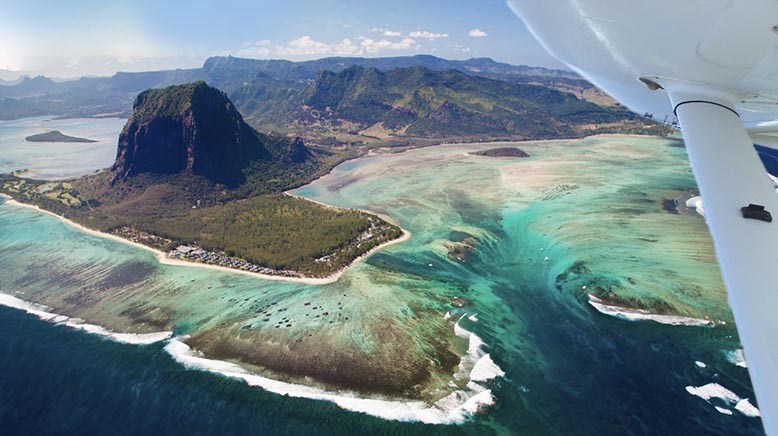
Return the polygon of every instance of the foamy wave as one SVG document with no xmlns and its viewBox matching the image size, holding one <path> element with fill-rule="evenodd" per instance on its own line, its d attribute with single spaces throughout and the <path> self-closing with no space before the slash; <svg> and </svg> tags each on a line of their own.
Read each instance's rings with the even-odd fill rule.
<svg viewBox="0 0 778 436">
<path fill-rule="evenodd" d="M 700 397 L 709 403 L 712 398 L 719 398 L 730 405 L 735 404 L 735 409 L 745 416 L 752 417 L 760 417 L 759 409 L 752 405 L 748 399 L 742 399 L 736 394 L 730 390 L 716 383 L 710 383 L 699 387 L 686 386 L 686 391 L 692 395 Z M 713 405 L 719 412 L 731 415 L 731 410 L 718 406 Z"/>
<path fill-rule="evenodd" d="M 419 401 L 406 401 L 379 399 L 360 398 L 349 392 L 331 392 L 318 388 L 274 380 L 250 373 L 235 363 L 208 359 L 176 338 L 171 339 L 164 349 L 178 362 L 189 368 L 219 373 L 225 376 L 244 380 L 249 386 L 255 386 L 280 395 L 333 402 L 343 409 L 364 413 L 384 419 L 403 421 L 417 421 L 430 424 L 453 424 L 462 423 L 483 408 L 493 405 L 495 400 L 491 391 L 482 383 L 505 374 L 481 348 L 484 342 L 476 335 L 461 327 L 458 322 L 454 324 L 455 335 L 469 340 L 468 352 L 461 360 L 459 370 L 454 378 L 458 380 L 469 378 L 464 388 L 455 391 L 432 404 Z"/>
<path fill-rule="evenodd" d="M 733 412 L 729 409 L 717 406 L 714 406 L 717 411 L 723 414 L 728 415 L 733 415 Z"/>
<path fill-rule="evenodd" d="M 759 410 L 755 406 L 750 403 L 749 399 L 743 399 L 737 403 L 735 407 L 737 410 L 746 416 L 753 417 L 761 417 Z"/>
<path fill-rule="evenodd" d="M 691 394 L 699 397 L 707 401 L 708 401 L 712 398 L 719 398 L 731 403 L 737 403 L 740 399 L 734 392 L 716 383 L 710 383 L 700 387 L 688 386 L 686 387 L 686 391 Z"/>
<path fill-rule="evenodd" d="M 744 350 L 742 349 L 735 350 L 729 351 L 724 351 L 725 358 L 731 363 L 735 365 L 743 368 L 747 368 L 747 363 L 745 359 Z"/>
<path fill-rule="evenodd" d="M 72 328 L 99 335 L 118 342 L 133 344 L 148 344 L 169 339 L 164 349 L 178 362 L 186 367 L 218 373 L 228 377 L 241 379 L 251 386 L 256 386 L 274 393 L 296 397 L 330 401 L 347 410 L 364 413 L 388 420 L 415 421 L 431 424 L 454 424 L 463 422 L 483 408 L 493 405 L 495 400 L 490 389 L 480 383 L 505 374 L 481 349 L 483 342 L 478 336 L 455 324 L 455 331 L 458 336 L 469 339 L 468 354 L 462 357 L 459 370 L 472 376 L 465 386 L 432 404 L 419 401 L 406 401 L 360 398 L 349 392 L 330 392 L 317 388 L 274 380 L 250 373 L 235 363 L 209 359 L 176 338 L 171 338 L 173 332 L 162 332 L 147 334 L 116 333 L 99 326 L 86 323 L 82 320 L 50 312 L 50 307 L 26 301 L 4 293 L 0 293 L 0 305 L 22 310 L 45 321 L 65 325 Z"/>
<path fill-rule="evenodd" d="M 37 317 L 42 320 L 49 322 L 65 325 L 69 327 L 105 337 L 112 340 L 119 342 L 138 345 L 156 343 L 167 339 L 172 336 L 172 332 L 161 332 L 145 334 L 117 333 L 96 325 L 88 324 L 78 318 L 72 318 L 51 312 L 49 307 L 39 304 L 25 301 L 10 295 L 4 293 L 0 293 L 0 305 L 22 310 Z"/>
<path fill-rule="evenodd" d="M 612 316 L 631 321 L 635 321 L 650 320 L 658 323 L 670 325 L 701 326 L 712 326 L 717 323 L 711 320 L 671 315 L 665 315 L 653 314 L 645 310 L 622 307 L 605 304 L 602 300 L 589 293 L 589 304 L 601 313 Z"/>
<path fill-rule="evenodd" d="M 504 376 L 505 374 L 498 365 L 495 364 L 488 353 L 487 353 L 477 361 L 470 373 L 470 381 L 487 381 L 499 377 Z"/>
<path fill-rule="evenodd" d="M 460 322 L 467 314 L 463 314 L 455 324 L 454 329 L 457 336 L 468 340 L 468 353 L 461 358 L 459 366 L 459 371 L 455 374 L 455 378 L 459 380 L 467 378 L 472 382 L 485 382 L 505 375 L 501 368 L 493 362 L 490 355 L 483 350 L 484 342 L 480 337 L 460 326 Z"/>
<path fill-rule="evenodd" d="M 331 401 L 344 409 L 364 413 L 385 419 L 404 421 L 418 421 L 431 424 L 462 423 L 480 408 L 494 404 L 494 399 L 490 390 L 475 384 L 467 391 L 456 391 L 431 405 L 418 401 L 399 401 L 359 398 L 345 392 L 329 392 L 321 389 L 279 381 L 249 373 L 238 365 L 229 362 L 207 359 L 176 338 L 170 340 L 164 349 L 178 362 L 189 368 L 211 371 L 229 377 L 241 379 L 251 386 L 255 386 L 280 395 L 318 400 Z"/>
<path fill-rule="evenodd" d="M 704 204 L 703 206 L 702 200 L 700 196 L 696 196 L 688 199 L 685 204 L 689 208 L 695 208 L 697 213 L 704 217 L 705 215 Z"/>
</svg>

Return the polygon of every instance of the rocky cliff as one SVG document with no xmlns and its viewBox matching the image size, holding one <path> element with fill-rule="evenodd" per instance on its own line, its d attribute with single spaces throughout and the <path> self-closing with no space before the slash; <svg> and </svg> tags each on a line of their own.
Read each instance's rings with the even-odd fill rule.
<svg viewBox="0 0 778 436">
<path fill-rule="evenodd" d="M 252 162 L 273 160 L 299 162 L 311 156 L 301 139 L 274 138 L 257 132 L 245 123 L 241 115 L 224 93 L 200 81 L 158 89 L 152 89 L 142 92 L 135 101 L 132 114 L 120 135 L 116 160 L 111 170 L 114 182 L 142 173 L 172 174 L 186 172 L 229 186 L 238 185 L 246 179 L 242 171 Z"/>
</svg>

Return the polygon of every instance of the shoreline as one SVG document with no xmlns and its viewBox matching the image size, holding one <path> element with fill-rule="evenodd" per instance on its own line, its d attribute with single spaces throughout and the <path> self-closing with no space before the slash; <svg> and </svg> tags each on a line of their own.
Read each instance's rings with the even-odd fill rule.
<svg viewBox="0 0 778 436">
<path fill-rule="evenodd" d="M 51 308 L 42 304 L 23 300 L 13 295 L 0 291 L 0 306 L 3 306 L 21 310 L 42 320 L 56 324 L 62 324 L 68 327 L 107 338 L 118 342 L 137 345 L 146 345 L 170 339 L 173 335 L 173 331 L 165 331 L 150 333 L 121 333 L 93 324 L 88 324 L 84 320 L 50 312 Z"/>
<path fill-rule="evenodd" d="M 725 324 L 724 321 L 718 321 L 674 315 L 666 315 L 656 314 L 640 309 L 610 305 L 592 294 L 588 294 L 588 303 L 602 314 L 629 321 L 653 321 L 660 324 L 705 327 L 713 327 L 717 325 Z"/>
<path fill-rule="evenodd" d="M 99 336 L 116 342 L 134 345 L 144 345 L 165 342 L 163 349 L 174 361 L 187 369 L 213 373 L 244 381 L 248 387 L 257 387 L 274 394 L 291 397 L 330 402 L 345 410 L 374 416 L 382 419 L 406 422 L 418 422 L 435 425 L 462 424 L 474 415 L 495 404 L 496 400 L 488 384 L 493 379 L 506 376 L 504 372 L 483 349 L 484 342 L 480 337 L 458 325 L 464 315 L 453 326 L 455 335 L 468 341 L 468 351 L 461 356 L 458 371 L 452 376 L 456 381 L 466 377 L 467 383 L 437 401 L 430 403 L 421 400 L 405 399 L 392 399 L 380 397 L 360 397 L 358 393 L 350 391 L 331 391 L 319 387 L 276 380 L 248 371 L 236 363 L 208 358 L 185 343 L 187 336 L 174 337 L 172 332 L 167 331 L 141 334 L 116 332 L 98 325 L 88 324 L 84 320 L 50 312 L 51 308 L 41 304 L 24 300 L 0 291 L 0 306 L 21 310 L 41 320 Z"/>
<path fill-rule="evenodd" d="M 152 252 L 159 263 L 164 265 L 173 266 L 195 267 L 241 274 L 267 280 L 295 282 L 313 285 L 327 284 L 336 282 L 347 270 L 378 250 L 387 246 L 406 241 L 411 237 L 411 232 L 401 228 L 402 236 L 379 245 L 359 256 L 329 276 L 320 278 L 312 277 L 292 277 L 271 275 L 236 269 L 227 267 L 196 262 L 190 262 L 169 258 L 165 252 L 112 234 L 91 229 L 57 214 L 43 209 L 38 206 L 20 202 L 5 194 L 0 194 L 2 198 L 6 199 L 5 203 L 12 206 L 29 208 L 54 217 L 78 230 L 91 235 L 123 243 Z M 333 208 L 337 208 L 337 206 L 328 205 L 303 198 L 305 197 L 297 197 Z"/>
<path fill-rule="evenodd" d="M 538 139 L 508 140 L 501 139 L 499 140 L 473 141 L 453 142 L 439 142 L 434 144 L 410 146 L 380 146 L 369 149 L 367 153 L 361 157 L 368 156 L 372 153 L 381 154 L 377 151 L 386 151 L 392 153 L 394 148 L 400 149 L 395 153 L 401 153 L 412 150 L 438 146 L 473 145 L 488 145 L 492 144 L 497 145 L 520 144 L 536 144 L 548 142 L 568 142 L 579 141 L 594 138 L 612 136 L 622 136 L 653 137 L 667 139 L 674 139 L 674 135 L 657 135 L 630 133 L 598 133 L 574 138 Z"/>
<path fill-rule="evenodd" d="M 611 136 L 624 136 L 653 137 L 669 139 L 678 139 L 671 135 L 659 135 L 620 133 L 599 133 L 575 138 L 542 139 L 506 140 L 467 141 L 463 142 L 437 142 L 430 144 L 383 146 L 368 147 L 365 152 L 357 156 L 346 159 L 331 168 L 325 173 L 302 185 L 283 192 L 285 194 L 311 201 L 327 206 L 336 207 L 322 203 L 292 194 L 291 191 L 297 190 L 314 182 L 332 173 L 334 169 L 348 162 L 364 158 L 379 156 L 383 154 L 399 154 L 414 150 L 438 146 L 473 145 L 493 145 L 497 146 L 515 144 L 528 144 L 532 145 L 547 142 L 569 142 L 583 140 L 593 138 Z M 367 210 L 359 209 L 377 215 L 383 219 L 384 216 Z"/>
</svg>

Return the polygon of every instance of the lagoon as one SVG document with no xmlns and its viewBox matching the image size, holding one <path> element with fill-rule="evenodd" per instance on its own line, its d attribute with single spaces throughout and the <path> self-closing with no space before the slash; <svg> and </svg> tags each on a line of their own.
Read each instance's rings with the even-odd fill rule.
<svg viewBox="0 0 778 436">
<path fill-rule="evenodd" d="M 414 401 L 443 398 L 450 381 L 470 400 L 488 390 L 494 405 L 456 425 L 404 424 L 339 410 L 329 402 L 276 396 L 209 372 L 192 371 L 175 364 L 167 345 L 130 346 L 85 338 L 64 326 L 46 327 L 19 321 L 20 315 L 1 309 L 5 326 L 25 325 L 44 344 L 52 334 L 71 347 L 59 350 L 52 366 L 104 352 L 103 360 L 125 355 L 129 372 L 140 371 L 132 356 L 152 356 L 147 373 L 156 374 L 138 394 L 151 401 L 162 398 L 170 380 L 157 373 L 162 366 L 172 378 L 187 377 L 182 403 L 162 406 L 182 414 L 211 416 L 211 425 L 224 418 L 232 430 L 273 431 L 269 409 L 289 417 L 287 431 L 311 431 L 308 421 L 324 416 L 349 418 L 321 420 L 318 431 L 336 433 L 357 427 L 376 432 L 547 434 L 761 434 L 760 423 L 719 398 L 704 400 L 687 390 L 714 382 L 744 398 L 754 398 L 746 370 L 727 359 L 739 346 L 704 219 L 692 211 L 668 213 L 665 200 L 690 198 L 697 189 L 679 140 L 629 136 L 604 136 L 577 140 L 515 144 L 531 157 L 512 159 L 471 155 L 496 145 L 472 144 L 445 145 L 395 153 L 385 150 L 339 166 L 328 175 L 293 193 L 328 204 L 366 209 L 386 215 L 413 234 L 408 241 L 384 248 L 348 270 L 337 283 L 323 285 L 271 282 L 225 272 L 161 265 L 146 251 L 79 232 L 56 219 L 25 208 L 0 205 L 0 291 L 52 307 L 53 311 L 123 332 L 146 333 L 169 329 L 209 356 L 239 364 L 248 354 L 241 344 L 265 350 L 252 358 L 269 363 L 264 367 L 243 363 L 245 371 L 300 386 L 306 380 L 277 371 L 293 360 L 302 363 L 297 369 L 310 374 L 313 362 L 349 362 L 350 374 L 368 389 L 379 384 L 385 393 L 393 383 L 366 378 L 368 373 L 405 380 L 424 368 L 458 367 L 474 340 L 457 337 L 453 322 L 482 340 L 471 357 L 469 371 L 486 355 L 505 374 L 468 391 L 466 381 L 435 371 Z M 588 292 L 598 292 L 647 309 L 724 322 L 716 327 L 691 327 L 629 321 L 602 314 L 588 304 Z M 23 330 L 7 329 L 15 333 L 0 345 L 26 349 L 17 358 L 25 362 L 46 351 L 29 342 Z M 221 406 L 212 409 L 192 398 L 193 392 L 209 392 Z M 339 380 L 324 372 L 325 383 L 308 380 L 307 385 L 334 391 Z M 450 353 L 455 352 L 454 362 L 422 363 Z M 238 406 L 226 398 L 247 397 L 253 406 Z M 83 407 L 113 407 L 79 399 Z M 61 129 L 69 134 L 93 138 L 93 134 Z M 425 421 L 412 413 L 398 418 Z M 376 398 L 377 394 L 351 393 L 347 395 Z M 50 163 L 48 173 L 65 172 Z M 153 422 L 159 410 L 149 410 L 149 422 Z M 224 342 L 232 345 L 221 349 L 212 345 Z"/>
</svg>

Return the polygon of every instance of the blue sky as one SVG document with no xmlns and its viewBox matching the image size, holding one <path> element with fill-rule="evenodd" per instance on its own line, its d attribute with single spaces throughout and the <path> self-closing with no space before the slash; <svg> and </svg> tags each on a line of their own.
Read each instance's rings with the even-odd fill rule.
<svg viewBox="0 0 778 436">
<path fill-rule="evenodd" d="M 93 0 L 75 1 L 3 0 L 0 10 L 0 69 L 25 71 L 61 77 L 84 75 L 107 75 L 115 72 L 197 67 L 209 56 L 229 54 L 244 57 L 301 60 L 332 56 L 392 56 L 424 53 L 452 59 L 487 57 L 508 63 L 560 67 L 531 37 L 520 20 L 508 9 L 503 0 L 400 0 L 396 1 L 312 0 L 262 1 L 212 0 L 169 1 L 159 0 Z"/>
</svg>

